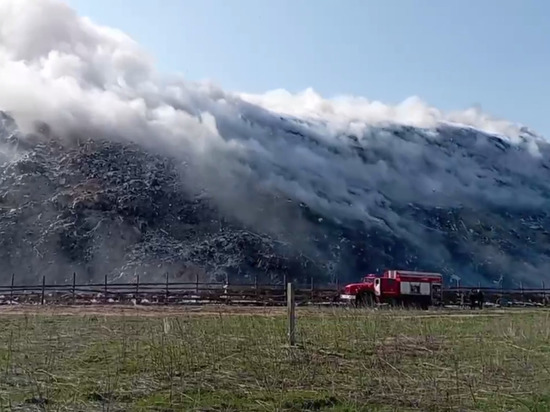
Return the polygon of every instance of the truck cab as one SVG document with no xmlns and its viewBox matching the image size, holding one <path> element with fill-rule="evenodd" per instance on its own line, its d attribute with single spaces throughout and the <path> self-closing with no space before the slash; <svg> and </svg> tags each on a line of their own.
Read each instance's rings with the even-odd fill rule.
<svg viewBox="0 0 550 412">
<path fill-rule="evenodd" d="M 374 274 L 369 274 L 362 278 L 362 282 L 352 283 L 347 285 L 343 288 L 343 292 L 340 296 L 341 299 L 352 303 L 358 305 L 365 303 L 374 304 L 375 284 L 377 280 L 381 276 Z M 368 300 L 368 302 L 363 302 L 363 300 Z"/>
</svg>

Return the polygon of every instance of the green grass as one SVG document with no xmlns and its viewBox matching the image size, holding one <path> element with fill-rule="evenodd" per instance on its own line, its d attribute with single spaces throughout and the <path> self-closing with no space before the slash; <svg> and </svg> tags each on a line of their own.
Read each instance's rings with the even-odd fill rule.
<svg viewBox="0 0 550 412">
<path fill-rule="evenodd" d="M 286 346 L 286 325 L 284 316 L 236 316 L 232 315 L 152 317 L 9 315 L 0 317 L 0 410 L 174 411 L 179 410 L 224 411 L 410 411 L 550 411 L 550 311 L 527 312 L 511 311 L 501 316 L 447 317 L 424 317 L 414 312 L 373 312 L 349 310 L 298 311 L 298 348 Z"/>
</svg>

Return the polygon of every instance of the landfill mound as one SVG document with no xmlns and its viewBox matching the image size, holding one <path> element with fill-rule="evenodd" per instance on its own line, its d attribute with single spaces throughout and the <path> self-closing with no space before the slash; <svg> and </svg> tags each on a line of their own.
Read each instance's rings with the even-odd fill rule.
<svg viewBox="0 0 550 412">
<path fill-rule="evenodd" d="M 2 139 L 3 163 L 0 170 L 0 258 L 3 282 L 13 272 L 19 282 L 35 282 L 43 275 L 55 282 L 69 281 L 75 271 L 83 281 L 98 281 L 106 275 L 112 280 L 130 281 L 141 275 L 146 281 L 161 281 L 167 273 L 175 280 L 228 280 L 239 282 L 255 280 L 266 282 L 280 281 L 288 270 L 297 278 L 321 274 L 307 258 L 286 245 L 264 235 L 252 232 L 242 225 L 222 216 L 204 193 L 192 193 L 184 186 L 185 170 L 168 157 L 150 152 L 135 144 L 90 139 L 70 144 L 41 136 L 24 136 L 8 132 L 5 124 Z M 3 122 L 14 125 L 6 115 Z"/>
<path fill-rule="evenodd" d="M 264 226 L 247 222 L 215 200 L 207 187 L 196 186 L 185 162 L 135 143 L 93 138 L 66 140 L 56 139 L 45 124 L 34 134 L 22 135 L 11 117 L 2 113 L 0 119 L 0 256 L 2 283 L 7 283 L 10 275 L 15 274 L 18 283 L 37 283 L 43 274 L 52 282 L 69 282 L 74 271 L 81 281 L 100 281 L 106 274 L 110 281 L 132 281 L 139 275 L 143 281 L 162 281 L 167 274 L 174 280 L 228 280 L 232 283 L 247 282 L 280 282 L 285 278 L 322 284 L 354 280 L 366 273 L 392 268 L 442 271 L 448 281 L 460 276 L 464 283 L 514 285 L 518 283 L 538 285 L 545 275 L 540 268 L 548 268 L 550 221 L 546 211 L 535 208 L 510 208 L 460 206 L 442 207 L 417 203 L 391 204 L 391 212 L 399 215 L 409 233 L 429 233 L 421 242 L 374 224 L 336 220 L 282 193 L 256 188 L 247 213 L 262 216 L 272 224 Z M 443 248 L 448 254 L 434 253 Z"/>
</svg>

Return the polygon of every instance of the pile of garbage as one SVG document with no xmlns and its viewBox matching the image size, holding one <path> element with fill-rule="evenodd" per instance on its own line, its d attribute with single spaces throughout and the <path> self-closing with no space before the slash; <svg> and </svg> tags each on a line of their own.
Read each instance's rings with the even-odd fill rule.
<svg viewBox="0 0 550 412">
<path fill-rule="evenodd" d="M 133 143 L 101 139 L 76 139 L 70 143 L 51 136 L 46 126 L 41 133 L 23 137 L 10 117 L 0 112 L 0 283 L 7 284 L 13 272 L 18 283 L 37 283 L 44 274 L 51 283 L 70 282 L 75 271 L 81 280 L 102 282 L 106 274 L 111 281 L 133 281 L 139 275 L 143 281 L 163 281 L 167 273 L 173 280 L 194 281 L 198 275 L 202 281 L 259 282 L 280 282 L 286 277 L 300 282 L 333 283 L 355 280 L 364 274 L 395 268 L 441 271 L 448 276 L 460 275 L 463 281 L 489 283 L 506 275 L 511 283 L 519 270 L 526 275 L 548 266 L 549 217 L 545 211 L 502 210 L 466 207 L 445 208 L 414 204 L 403 206 L 392 205 L 402 221 L 408 224 L 407 233 L 429 233 L 433 248 L 400 231 L 388 231 L 376 226 L 369 227 L 359 222 L 337 222 L 329 216 L 320 215 L 306 205 L 275 193 L 262 193 L 272 210 L 280 210 L 283 216 L 292 216 L 292 222 L 282 220 L 277 232 L 244 221 L 208 195 L 208 190 L 190 189 L 185 162 Z"/>
<path fill-rule="evenodd" d="M 19 283 L 36 283 L 43 274 L 52 282 L 67 282 L 75 271 L 89 282 L 102 280 L 106 274 L 110 280 L 131 281 L 138 276 L 149 281 L 162 281 L 168 273 L 174 280 L 190 278 L 193 282 L 199 272 L 203 281 L 212 280 L 279 282 L 290 269 L 293 277 L 306 279 L 312 275 L 323 276 L 320 269 L 315 270 L 303 255 L 264 234 L 252 232 L 229 217 L 223 215 L 208 198 L 189 191 L 185 186 L 185 169 L 173 159 L 149 151 L 132 143 L 90 139 L 68 145 L 54 139 L 39 139 L 32 144 L 27 136 L 23 140 L 13 129 L 11 135 L 4 126 L 1 137 L 4 156 L 0 170 L 0 260 L 2 268 L 1 278 L 5 282 L 14 273 Z"/>
</svg>

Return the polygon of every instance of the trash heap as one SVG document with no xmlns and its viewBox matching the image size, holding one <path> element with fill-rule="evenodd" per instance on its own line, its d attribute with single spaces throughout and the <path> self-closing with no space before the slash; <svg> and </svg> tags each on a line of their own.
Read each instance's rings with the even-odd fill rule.
<svg viewBox="0 0 550 412">
<path fill-rule="evenodd" d="M 220 212 L 207 197 L 191 193 L 184 185 L 186 172 L 175 160 L 146 150 L 136 144 L 90 139 L 68 145 L 54 139 L 32 139 L 5 132 L 1 136 L 4 156 L 0 171 L 0 259 L 2 270 L 1 279 L 5 282 L 14 272 L 18 282 L 37 282 L 42 275 L 58 283 L 70 281 L 73 272 L 89 281 L 102 281 L 106 274 L 111 281 L 132 281 L 139 275 L 143 281 L 163 281 L 167 273 L 174 280 L 188 279 L 194 281 L 199 273 L 202 281 L 209 280 L 239 282 L 280 282 L 290 269 L 294 278 L 309 279 L 312 275 L 323 276 L 305 257 L 264 234 L 253 232 Z"/>
<path fill-rule="evenodd" d="M 448 277 L 459 276 L 465 284 L 491 284 L 501 278 L 507 286 L 514 286 L 521 280 L 526 287 L 530 284 L 540 285 L 540 277 L 535 276 L 541 268 L 550 267 L 550 219 L 546 210 L 506 210 L 465 207 L 445 208 L 415 204 L 392 206 L 410 233 L 427 233 L 434 247 L 428 248 L 412 236 L 404 237 L 400 231 L 391 232 L 375 226 L 367 227 L 360 222 L 337 222 L 329 216 L 321 216 L 304 204 L 277 193 L 262 193 L 271 210 L 280 211 L 282 217 L 292 215 L 292 220 L 282 220 L 277 233 L 244 222 L 210 197 L 207 190 L 190 189 L 186 165 L 179 160 L 132 143 L 100 139 L 76 139 L 70 143 L 51 137 L 47 127 L 36 135 L 22 136 L 11 118 L 0 111 L 0 283 L 7 284 L 13 272 L 18 283 L 38 283 L 42 275 L 46 275 L 49 282 L 70 282 L 75 271 L 80 280 L 101 282 L 106 274 L 110 281 L 131 282 L 138 276 L 146 282 L 163 281 L 167 273 L 173 280 L 209 280 L 238 282 L 281 282 L 285 277 L 306 283 L 313 279 L 318 284 L 350 281 L 370 272 L 380 272 L 389 268 L 440 271 Z M 447 253 L 435 253 L 442 247 Z"/>
</svg>

